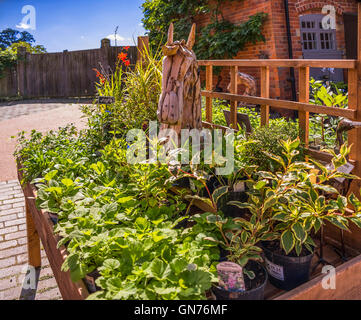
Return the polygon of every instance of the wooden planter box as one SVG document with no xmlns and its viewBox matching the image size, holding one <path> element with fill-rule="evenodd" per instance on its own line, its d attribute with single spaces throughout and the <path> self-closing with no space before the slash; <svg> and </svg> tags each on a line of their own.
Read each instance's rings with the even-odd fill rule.
<svg viewBox="0 0 361 320">
<path fill-rule="evenodd" d="M 343 264 L 339 257 L 334 251 L 332 245 L 339 248 L 339 231 L 328 226 L 326 229 L 326 236 L 325 259 L 336 266 L 336 290 L 325 290 L 322 286 L 322 281 L 325 275 L 321 274 L 322 265 L 312 274 L 310 281 L 289 292 L 282 291 L 268 284 L 266 290 L 266 299 L 271 300 L 357 300 L 361 299 L 361 243 L 361 234 L 360 230 L 356 229 L 351 233 L 345 235 L 346 251 L 352 258 Z M 50 219 L 49 214 L 41 210 L 37 209 L 35 202 L 36 196 L 36 191 L 33 185 L 27 184 L 22 186 L 25 197 L 28 245 L 29 264 L 34 267 L 41 267 L 40 244 L 41 240 L 61 293 L 64 300 L 82 300 L 87 298 L 89 294 L 84 282 L 80 281 L 76 283 L 72 282 L 69 272 L 65 272 L 61 271 L 61 267 L 67 256 L 67 252 L 64 246 L 57 250 L 57 244 L 60 238 L 53 231 L 53 224 Z M 201 211 L 209 211 L 204 206 L 198 203 Z M 22 178 L 22 173 L 18 169 L 18 176 L 20 182 Z M 317 256 L 312 264 L 317 263 Z"/>
<path fill-rule="evenodd" d="M 40 240 L 43 246 L 53 272 L 61 294 L 64 300 L 83 300 L 89 295 L 88 291 L 83 281 L 75 283 L 70 279 L 70 273 L 61 271 L 61 267 L 68 254 L 65 247 L 57 248 L 57 244 L 59 240 L 58 236 L 54 234 L 53 230 L 54 226 L 50 218 L 48 213 L 37 209 L 35 202 L 36 196 L 36 190 L 34 186 L 29 184 L 26 184 L 22 186 L 25 198 L 26 219 L 27 227 L 28 249 L 29 265 L 37 268 L 41 266 Z M 22 173 L 19 169 L 22 166 L 18 165 L 18 177 L 20 182 L 22 179 Z"/>
</svg>

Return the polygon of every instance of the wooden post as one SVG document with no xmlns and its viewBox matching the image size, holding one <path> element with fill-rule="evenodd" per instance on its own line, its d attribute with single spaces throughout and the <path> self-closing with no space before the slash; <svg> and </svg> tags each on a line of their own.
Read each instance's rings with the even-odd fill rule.
<svg viewBox="0 0 361 320">
<path fill-rule="evenodd" d="M 264 98 L 269 98 L 270 96 L 270 71 L 269 67 L 262 67 L 261 70 L 261 97 Z M 269 124 L 269 117 L 270 107 L 266 105 L 262 105 L 264 106 L 261 106 L 261 126 L 268 126 Z"/>
<path fill-rule="evenodd" d="M 28 205 L 27 201 L 25 201 L 26 216 L 27 230 L 28 252 L 28 255 L 29 265 L 34 267 L 36 268 L 41 266 L 41 256 L 40 241 L 39 236 L 34 223 L 33 218 Z"/>
<path fill-rule="evenodd" d="M 357 111 L 356 116 L 356 121 L 361 121 L 361 4 L 359 1 L 358 6 L 358 44 L 357 67 L 353 70 L 349 70 L 349 109 L 353 109 Z M 349 145 L 353 144 L 351 152 L 350 158 L 356 161 L 355 169 L 353 173 L 361 178 L 361 129 L 355 129 L 349 132 Z M 355 193 L 358 197 L 361 183 L 358 181 L 354 181 L 350 191 Z"/>
<path fill-rule="evenodd" d="M 238 84 L 237 78 L 238 76 L 238 68 L 237 66 L 233 66 L 232 68 L 231 66 L 231 82 L 230 93 L 235 94 L 237 94 Z M 236 101 L 231 101 L 231 118 L 230 120 L 232 129 L 237 130 L 238 130 L 237 121 L 237 110 L 238 102 Z"/>
<path fill-rule="evenodd" d="M 349 69 L 348 72 L 348 87 L 349 101 L 348 108 L 352 110 L 357 110 L 357 106 L 358 102 L 357 93 L 358 74 L 357 69 Z M 348 143 L 349 145 L 353 145 L 352 150 L 351 148 L 350 159 L 357 161 L 357 137 L 359 133 L 358 134 L 359 129 L 351 130 L 348 134 Z"/>
<path fill-rule="evenodd" d="M 137 57 L 137 63 L 142 63 L 142 64 L 146 61 L 146 57 L 149 52 L 149 37 L 147 36 L 140 36 L 138 37 L 137 50 L 138 48 Z"/>
<path fill-rule="evenodd" d="M 209 91 L 213 91 L 213 66 L 211 65 L 207 65 L 206 68 L 206 90 Z M 212 98 L 208 97 L 206 99 L 206 120 L 208 123 L 212 123 L 213 119 L 212 102 Z"/>
<path fill-rule="evenodd" d="M 299 71 L 299 102 L 308 103 L 309 101 L 309 86 L 310 72 L 309 67 L 302 67 Z M 305 147 L 308 147 L 309 143 L 309 112 L 299 111 L 299 118 L 300 138 L 303 143 L 304 143 Z"/>
</svg>

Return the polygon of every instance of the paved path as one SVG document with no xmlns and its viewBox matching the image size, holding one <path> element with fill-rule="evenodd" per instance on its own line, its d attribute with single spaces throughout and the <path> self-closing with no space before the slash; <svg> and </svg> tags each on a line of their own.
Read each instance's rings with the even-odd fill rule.
<svg viewBox="0 0 361 320">
<path fill-rule="evenodd" d="M 29 132 L 33 129 L 44 132 L 72 123 L 81 128 L 85 128 L 85 121 L 81 117 L 79 105 L 52 102 L 48 104 L 40 103 L 12 103 L 8 105 L 0 104 L 0 300 L 47 300 L 62 299 L 44 250 L 42 250 L 42 268 L 38 270 L 31 270 L 27 265 L 28 260 L 27 253 L 26 227 L 24 207 L 25 207 L 24 198 L 21 188 L 17 180 L 17 174 L 15 161 L 12 155 L 15 149 L 16 141 L 10 136 L 16 136 L 18 132 L 23 131 Z M 37 286 L 35 290 L 31 289 L 29 280 L 31 274 L 36 274 Z"/>
<path fill-rule="evenodd" d="M 25 205 L 23 193 L 17 180 L 0 182 L 0 300 L 56 300 L 61 299 L 61 296 L 45 253 L 42 249 L 42 266 L 40 270 L 30 270 L 27 264 L 28 259 L 27 252 L 26 223 L 24 207 Z M 31 280 L 31 275 L 36 276 Z"/>
<path fill-rule="evenodd" d="M 21 104 L 19 103 L 11 106 L 0 106 L 0 181 L 4 181 L 17 179 L 17 174 L 15 161 L 13 155 L 17 140 L 10 137 L 17 136 L 18 132 L 23 131 L 29 132 L 33 129 L 43 132 L 48 131 L 52 129 L 55 130 L 70 123 L 74 123 L 80 128 L 85 128 L 85 120 L 80 118 L 82 115 L 78 104 L 73 104 Z M 31 114 L 19 116 L 21 112 L 16 110 L 22 109 L 22 108 L 26 109 Z M 4 120 L 4 116 L 1 115 L 6 113 L 6 117 L 11 117 L 11 119 Z M 34 109 L 34 113 L 30 112 Z"/>
</svg>

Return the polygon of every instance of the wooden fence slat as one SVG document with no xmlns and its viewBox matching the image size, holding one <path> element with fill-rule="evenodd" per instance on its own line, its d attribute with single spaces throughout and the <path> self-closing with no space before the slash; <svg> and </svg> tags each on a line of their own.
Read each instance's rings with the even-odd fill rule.
<svg viewBox="0 0 361 320">
<path fill-rule="evenodd" d="M 206 89 L 209 91 L 213 91 L 213 67 L 210 65 L 206 67 Z M 212 98 L 206 98 L 206 121 L 210 123 L 211 123 L 213 119 L 212 102 Z"/>
<path fill-rule="evenodd" d="M 237 123 L 238 125 L 237 116 L 237 110 L 238 102 L 236 101 L 231 101 L 230 108 L 230 113 L 231 113 L 230 117 L 230 121 L 232 129 L 237 130 L 238 128 Z M 233 94 L 237 94 L 238 84 L 238 68 L 237 66 L 233 66 L 230 73 L 231 75 L 231 81 L 230 92 Z"/>
<path fill-rule="evenodd" d="M 261 70 L 261 97 L 265 98 L 269 98 L 270 96 L 270 68 L 268 67 L 262 67 Z M 268 105 L 262 105 L 261 108 L 261 126 L 268 126 L 269 122 L 269 118 L 270 106 Z"/>
<path fill-rule="evenodd" d="M 299 69 L 299 102 L 306 103 L 310 102 L 309 101 L 309 87 L 310 71 L 309 67 L 304 67 Z M 303 143 L 304 143 L 305 147 L 308 147 L 309 143 L 309 112 L 305 111 L 299 111 L 299 118 L 300 138 Z"/>
</svg>

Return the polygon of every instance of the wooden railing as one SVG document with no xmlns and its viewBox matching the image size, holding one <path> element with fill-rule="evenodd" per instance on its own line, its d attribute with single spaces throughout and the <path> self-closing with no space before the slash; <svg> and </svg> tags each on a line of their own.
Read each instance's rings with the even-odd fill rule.
<svg viewBox="0 0 361 320">
<path fill-rule="evenodd" d="M 309 113 L 328 114 L 326 115 L 343 117 L 352 120 L 361 121 L 361 11 L 361 3 L 358 3 L 358 60 L 325 60 L 287 59 L 282 60 L 278 59 L 256 60 L 202 60 L 198 61 L 199 65 L 206 67 L 206 90 L 202 91 L 202 96 L 206 97 L 206 120 L 205 125 L 211 126 L 215 126 L 212 122 L 212 99 L 218 98 L 231 101 L 231 127 L 237 130 L 237 108 L 238 102 L 261 105 L 261 125 L 265 126 L 269 124 L 269 117 L 270 107 L 286 109 L 297 110 L 299 114 L 299 119 L 300 137 L 307 148 L 309 144 Z M 348 80 L 349 102 L 348 109 L 343 109 L 336 107 L 330 107 L 315 105 L 309 103 L 309 92 L 310 68 L 339 68 L 348 70 Z M 299 79 L 299 95 L 298 102 L 293 101 L 270 99 L 270 68 L 276 68 L 278 67 L 292 67 L 298 69 Z M 246 96 L 237 94 L 237 72 L 239 67 L 256 67 L 260 68 L 260 97 Z M 222 67 L 230 67 L 231 71 L 231 80 L 230 93 L 225 93 L 213 92 L 213 66 Z M 350 160 L 356 164 L 356 168 L 355 173 L 361 176 L 361 129 L 355 129 L 349 132 L 349 144 L 353 144 Z M 316 157 L 326 161 L 330 158 L 326 154 L 309 150 L 309 153 Z"/>
</svg>

